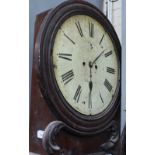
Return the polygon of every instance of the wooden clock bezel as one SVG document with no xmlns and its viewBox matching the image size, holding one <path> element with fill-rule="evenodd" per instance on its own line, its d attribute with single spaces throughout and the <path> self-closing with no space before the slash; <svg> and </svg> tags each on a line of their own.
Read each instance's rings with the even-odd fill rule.
<svg viewBox="0 0 155 155">
<path fill-rule="evenodd" d="M 99 133 L 105 130 L 106 126 L 113 118 L 117 110 L 119 105 L 120 95 L 120 76 L 119 77 L 117 87 L 113 99 L 107 109 L 99 114 L 91 116 L 87 116 L 79 113 L 70 106 L 64 98 L 58 87 L 55 77 L 54 72 L 54 66 L 51 61 L 51 56 L 55 38 L 57 32 L 64 21 L 68 18 L 75 15 L 87 15 L 95 19 L 103 26 L 110 37 L 114 45 L 116 52 L 118 62 L 119 70 L 119 75 L 120 75 L 121 67 L 120 63 L 121 55 L 121 48 L 120 43 L 115 31 L 110 23 L 100 10 L 99 10 L 94 6 L 87 2 L 81 1 L 68 1 L 61 4 L 53 10 L 48 13 L 45 18 L 40 28 L 39 33 L 37 37 L 36 51 L 38 54 L 37 66 L 40 87 L 43 95 L 51 111 L 53 112 L 63 121 L 69 126 L 71 132 L 82 135 L 91 135 Z"/>
</svg>

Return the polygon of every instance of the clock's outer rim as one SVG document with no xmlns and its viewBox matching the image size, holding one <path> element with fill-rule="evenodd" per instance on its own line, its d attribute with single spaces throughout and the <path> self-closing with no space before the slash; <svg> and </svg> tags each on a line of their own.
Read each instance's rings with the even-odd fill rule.
<svg viewBox="0 0 155 155">
<path fill-rule="evenodd" d="M 89 135 L 96 134 L 102 132 L 113 118 L 119 106 L 120 102 L 120 84 L 121 78 L 120 80 L 121 68 L 121 48 L 119 40 L 115 31 L 110 23 L 103 14 L 103 13 L 90 3 L 82 1 L 68 1 L 61 4 L 53 10 L 48 13 L 41 25 L 39 33 L 37 37 L 36 51 L 38 54 L 37 64 L 36 66 L 38 73 L 40 87 L 44 97 L 51 111 L 55 112 L 58 117 L 67 124 L 74 133 L 82 135 Z M 79 113 L 74 110 L 70 105 L 66 103 L 66 101 L 60 92 L 55 79 L 53 66 L 51 62 L 51 52 L 53 47 L 54 41 L 55 36 L 58 29 L 64 20 L 73 15 L 77 15 L 78 14 L 84 14 L 92 17 L 97 19 L 104 27 L 111 38 L 113 42 L 117 52 L 117 56 L 119 68 L 119 78 L 117 86 L 114 97 L 112 102 L 106 111 L 97 115 L 93 116 L 86 116 Z"/>
</svg>

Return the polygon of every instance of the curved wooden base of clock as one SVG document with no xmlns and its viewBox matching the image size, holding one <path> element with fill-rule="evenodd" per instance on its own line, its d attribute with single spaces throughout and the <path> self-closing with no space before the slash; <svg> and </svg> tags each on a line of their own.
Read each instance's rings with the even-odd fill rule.
<svg viewBox="0 0 155 155">
<path fill-rule="evenodd" d="M 54 154 L 58 152 L 62 152 L 60 147 L 56 144 L 56 139 L 57 133 L 58 135 L 61 129 L 66 127 L 66 126 L 63 122 L 59 121 L 55 121 L 50 123 L 49 123 L 44 132 L 42 143 L 45 150 L 50 154 Z"/>
<path fill-rule="evenodd" d="M 119 127 L 117 122 L 116 121 L 112 121 L 114 122 L 111 122 L 109 130 L 110 128 L 111 132 L 110 130 L 111 134 L 107 142 L 104 143 L 100 146 L 102 150 L 107 151 L 108 151 L 114 147 L 118 141 L 119 139 Z"/>
<path fill-rule="evenodd" d="M 47 153 L 55 155 L 56 154 L 61 154 L 59 155 L 65 154 L 62 152 L 64 152 L 62 148 L 56 144 L 56 140 L 57 136 L 58 135 L 60 131 L 64 129 L 69 130 L 70 127 L 68 126 L 64 123 L 60 121 L 54 121 L 50 123 L 49 123 L 45 130 L 43 137 L 42 143 L 44 148 L 47 152 Z M 112 149 L 118 141 L 119 139 L 119 127 L 117 122 L 116 121 L 112 121 L 108 127 L 107 130 L 110 130 L 110 134 L 111 133 L 108 140 L 101 145 L 100 144 L 100 148 L 105 152 L 98 152 L 98 154 L 101 153 L 103 154 L 110 153 L 110 149 Z M 70 151 L 66 151 L 68 152 Z M 66 153 L 68 154 L 70 153 Z M 70 154 L 71 155 L 71 152 Z"/>
</svg>

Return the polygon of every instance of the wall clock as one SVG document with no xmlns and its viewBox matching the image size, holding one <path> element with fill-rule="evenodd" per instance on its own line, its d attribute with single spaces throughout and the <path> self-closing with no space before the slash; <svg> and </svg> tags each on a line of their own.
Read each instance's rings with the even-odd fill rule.
<svg viewBox="0 0 155 155">
<path fill-rule="evenodd" d="M 37 74 L 39 78 L 39 85 L 44 98 L 50 110 L 56 117 L 56 118 L 64 123 L 70 133 L 81 136 L 90 136 L 102 133 L 113 120 L 118 110 L 120 98 L 120 75 L 121 67 L 120 63 L 121 53 L 121 46 L 113 27 L 101 11 L 89 3 L 82 1 L 66 1 L 53 10 L 48 12 L 43 21 L 40 27 L 37 39 L 35 50 L 37 54 L 36 61 Z"/>
</svg>

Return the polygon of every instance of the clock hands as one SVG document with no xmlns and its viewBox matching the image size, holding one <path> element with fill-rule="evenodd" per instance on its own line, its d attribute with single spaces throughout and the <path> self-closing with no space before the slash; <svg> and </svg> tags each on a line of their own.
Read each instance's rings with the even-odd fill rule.
<svg viewBox="0 0 155 155">
<path fill-rule="evenodd" d="M 92 61 L 89 62 L 90 76 L 89 87 L 89 95 L 88 108 L 92 108 L 92 91 L 93 87 L 92 76 L 92 69 L 93 65 L 103 54 L 106 50 L 106 49 L 102 51 L 94 60 L 95 61 L 90 62 Z"/>
<path fill-rule="evenodd" d="M 94 60 L 91 65 L 93 66 L 93 65 L 102 55 L 105 51 L 106 49 L 102 51 Z"/>
<path fill-rule="evenodd" d="M 92 95 L 91 97 L 92 93 L 93 84 L 92 79 L 92 74 L 91 67 L 92 69 L 92 64 L 93 63 L 89 62 L 90 74 L 89 88 L 89 102 L 88 107 L 91 108 L 92 108 Z"/>
<path fill-rule="evenodd" d="M 107 49 L 104 50 L 95 58 L 93 62 L 90 61 L 89 64 L 90 71 L 90 75 L 89 88 L 89 100 L 88 107 L 91 108 L 92 108 L 92 90 L 93 86 L 92 77 L 92 69 L 93 65 L 102 55 L 105 51 Z"/>
</svg>

